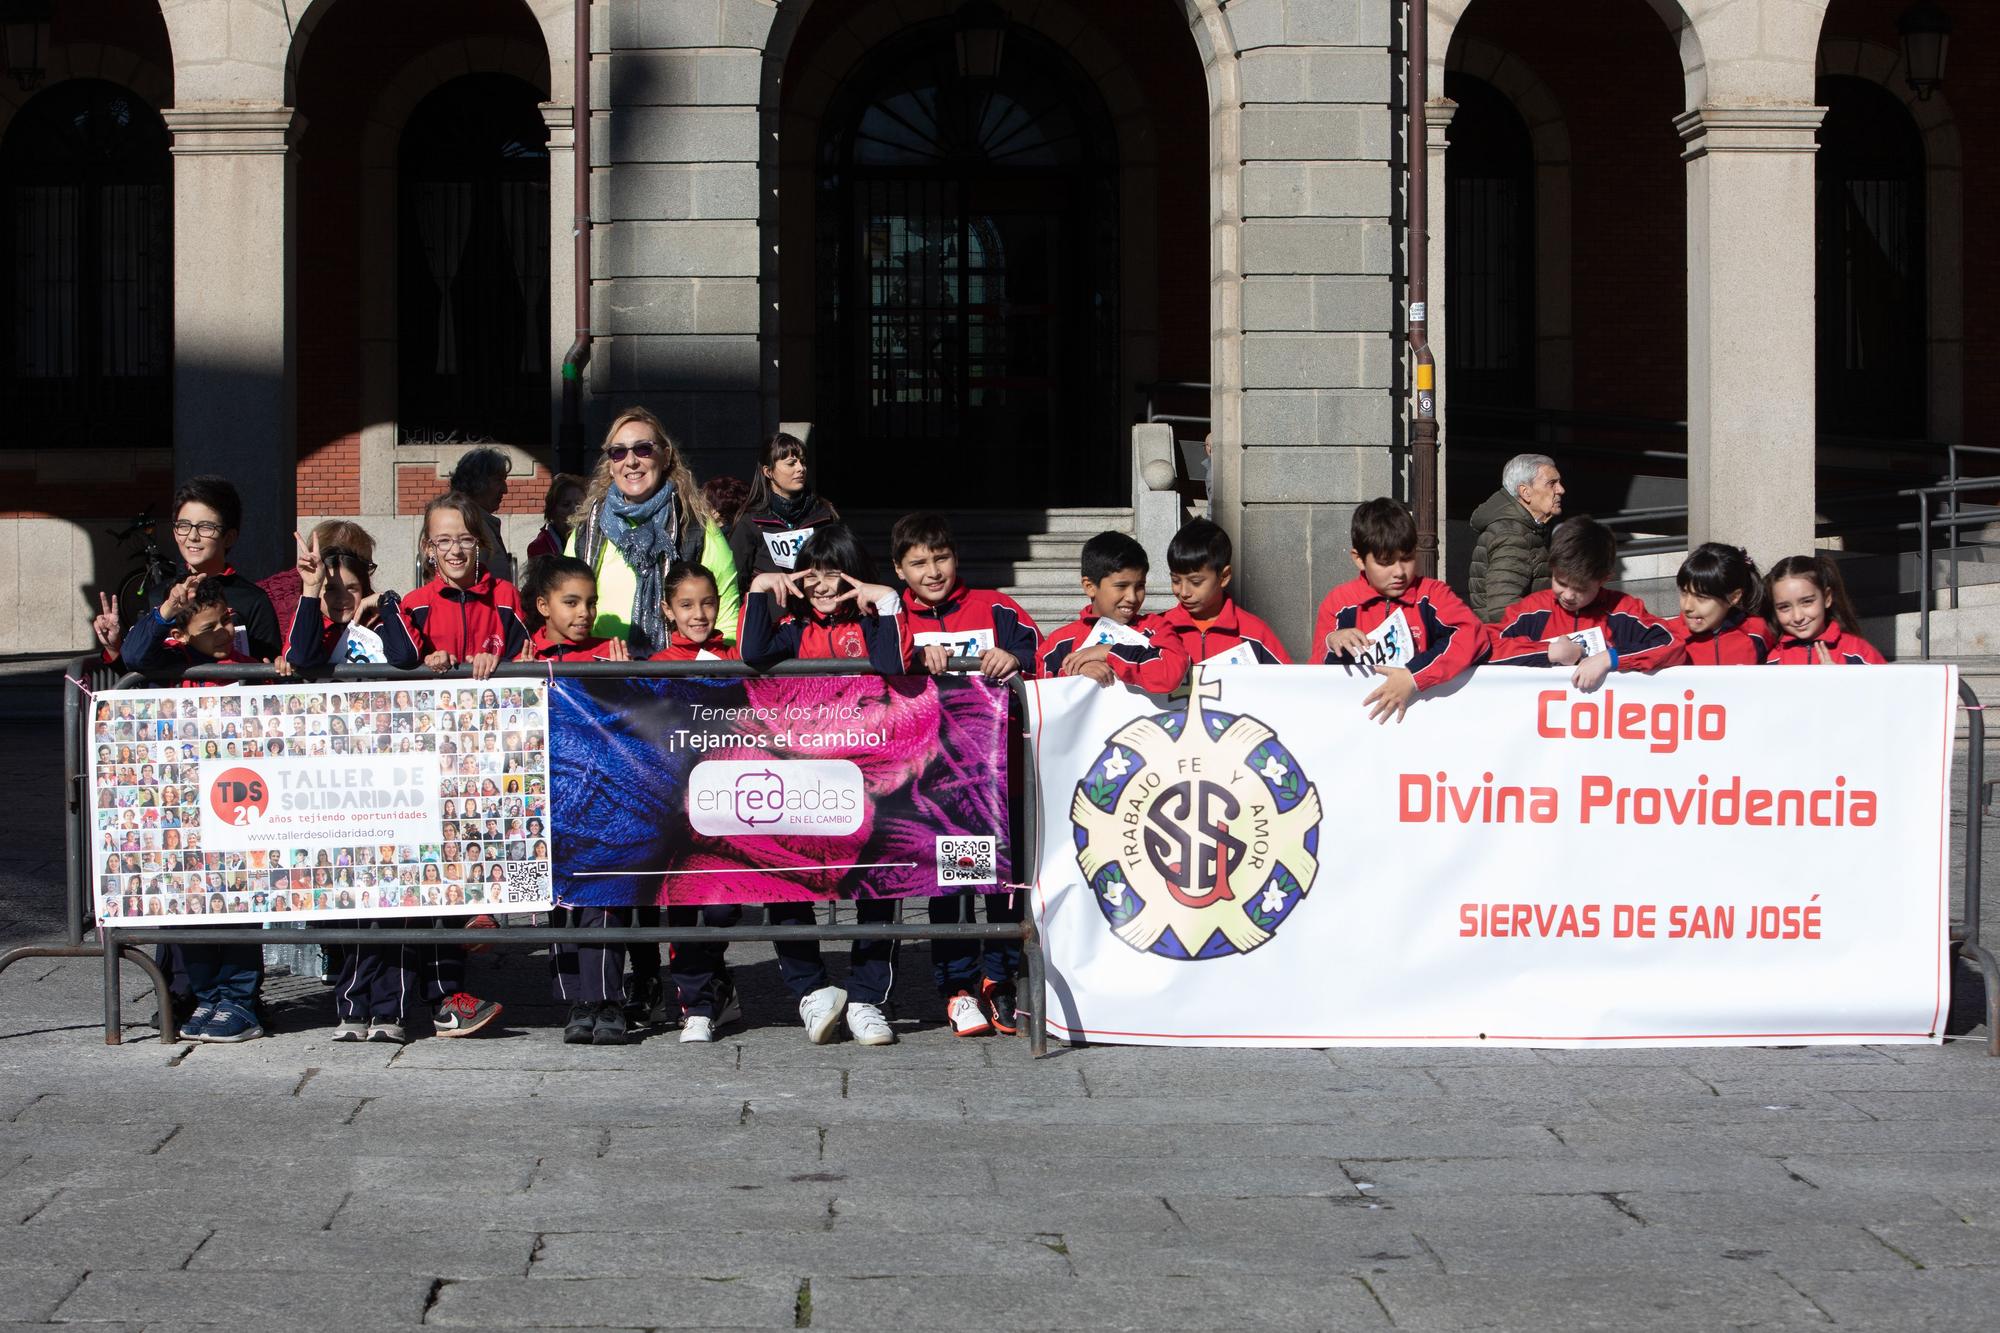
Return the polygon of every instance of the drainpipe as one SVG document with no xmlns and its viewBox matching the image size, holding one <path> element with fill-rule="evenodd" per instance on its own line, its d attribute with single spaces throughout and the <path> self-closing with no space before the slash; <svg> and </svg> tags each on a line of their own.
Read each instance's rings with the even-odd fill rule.
<svg viewBox="0 0 2000 1333">
<path fill-rule="evenodd" d="M 1418 532 L 1418 558 L 1421 573 L 1435 577 L 1438 569 L 1439 528 L 1438 428 L 1434 385 L 1435 363 L 1427 338 L 1428 249 L 1427 0 L 1408 0 L 1406 8 L 1408 197 L 1406 206 L 1408 285 L 1407 327 L 1414 383 L 1411 450 L 1413 506 Z"/>
<path fill-rule="evenodd" d="M 573 473 L 584 472 L 583 407 L 583 374 L 591 356 L 590 301 L 591 247 L 590 182 L 590 83 L 591 69 L 589 0 L 573 0 L 575 17 L 572 60 L 573 80 L 573 208 L 574 338 L 561 364 L 562 409 L 557 451 L 558 470 Z"/>
</svg>

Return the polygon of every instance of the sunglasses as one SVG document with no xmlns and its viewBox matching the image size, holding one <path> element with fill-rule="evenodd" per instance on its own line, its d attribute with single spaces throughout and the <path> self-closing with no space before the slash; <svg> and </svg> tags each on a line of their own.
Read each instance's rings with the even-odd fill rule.
<svg viewBox="0 0 2000 1333">
<path fill-rule="evenodd" d="M 653 441 L 641 441 L 628 446 L 620 444 L 608 445 L 603 452 L 608 459 L 615 463 L 624 461 L 628 453 L 642 460 L 649 460 L 654 457 L 657 446 Z"/>
</svg>

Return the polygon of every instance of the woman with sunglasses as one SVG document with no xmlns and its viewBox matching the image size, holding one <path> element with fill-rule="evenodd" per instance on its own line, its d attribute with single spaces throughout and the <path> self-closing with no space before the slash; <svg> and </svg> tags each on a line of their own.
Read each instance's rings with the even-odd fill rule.
<svg viewBox="0 0 2000 1333">
<path fill-rule="evenodd" d="M 565 551 L 587 562 L 597 573 L 599 612 L 591 633 L 598 638 L 625 638 L 634 658 L 642 660 L 667 644 L 668 632 L 662 605 L 665 569 L 677 559 L 704 564 L 716 577 L 720 596 L 718 625 L 727 641 L 735 638 L 739 608 L 738 571 L 727 540 L 703 496 L 699 484 L 655 415 L 642 408 L 628 408 L 614 419 Z"/>
</svg>

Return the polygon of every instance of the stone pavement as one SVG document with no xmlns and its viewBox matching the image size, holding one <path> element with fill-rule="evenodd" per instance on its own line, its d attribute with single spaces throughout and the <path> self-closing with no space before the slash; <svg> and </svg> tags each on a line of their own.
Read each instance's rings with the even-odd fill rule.
<svg viewBox="0 0 2000 1333">
<path fill-rule="evenodd" d="M 712 1047 L 681 1047 L 669 1033 L 620 1049 L 561 1046 L 538 957 L 488 954 L 474 974 L 510 1008 L 498 1035 L 397 1047 L 331 1045 L 329 995 L 312 977 L 272 980 L 274 1038 L 234 1048 L 144 1041 L 150 998 L 128 968 L 127 1045 L 101 1045 L 96 964 L 31 961 L 0 977 L 0 1320 L 166 1330 L 187 1327 L 773 1328 L 1966 1328 L 1991 1324 L 2000 1294 L 2000 1069 L 1973 1040 L 1934 1047 L 1558 1052 L 1511 1050 L 1298 1051 L 1073 1050 L 1034 1063 L 1018 1039 L 955 1040 L 941 1028 L 921 949 L 906 951 L 898 983 L 900 1046 L 810 1048 L 784 1019 L 768 949 L 738 948 L 751 1025 Z M 15 816 L 0 858 L 0 946 L 52 935 L 61 873 L 54 724 L 0 722 L 0 805 Z"/>
</svg>

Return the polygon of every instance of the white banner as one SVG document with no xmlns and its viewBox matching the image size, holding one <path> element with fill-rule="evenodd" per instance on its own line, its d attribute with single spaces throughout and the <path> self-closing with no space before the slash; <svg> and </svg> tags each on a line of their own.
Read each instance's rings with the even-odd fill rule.
<svg viewBox="0 0 2000 1333">
<path fill-rule="evenodd" d="M 1173 704 L 1074 678 L 1029 683 L 1031 744 L 1038 775 L 1040 851 L 1034 901 L 1050 966 L 1049 1029 L 1068 1040 L 1232 1045 L 1533 1045 L 1766 1044 L 1939 1041 L 1947 999 L 1948 836 L 1956 671 L 1939 665 L 1830 670 L 1686 667 L 1651 676 L 1617 676 L 1592 695 L 1570 688 L 1567 669 L 1488 668 L 1414 703 L 1402 724 L 1374 725 L 1361 704 L 1374 682 L 1332 667 L 1208 667 L 1192 701 Z"/>
<path fill-rule="evenodd" d="M 540 683 L 493 681 L 434 685 L 292 685 L 108 692 L 94 696 L 91 745 L 92 865 L 100 921 L 149 925 L 204 924 L 217 914 L 247 922 L 537 911 L 550 907 L 546 691 Z"/>
</svg>

